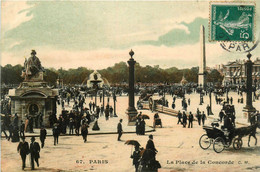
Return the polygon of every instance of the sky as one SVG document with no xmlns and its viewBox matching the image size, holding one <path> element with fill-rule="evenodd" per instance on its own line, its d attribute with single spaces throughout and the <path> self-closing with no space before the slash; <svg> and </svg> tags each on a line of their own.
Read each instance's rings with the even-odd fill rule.
<svg viewBox="0 0 260 172">
<path fill-rule="evenodd" d="M 3 0 L 1 3 L 1 65 L 12 64 L 12 65 L 23 64 L 25 58 L 28 58 L 32 49 L 36 50 L 37 54 L 45 68 L 55 68 L 57 69 L 61 67 L 65 69 L 81 67 L 86 67 L 90 69 L 102 69 L 122 61 L 126 62 L 129 58 L 129 52 L 132 48 L 135 53 L 134 58 L 141 66 L 149 65 L 153 66 L 158 65 L 162 68 L 174 67 L 183 68 L 189 68 L 199 65 L 201 55 L 200 48 L 200 26 L 205 25 L 206 53 L 207 66 L 212 67 L 219 64 L 223 64 L 233 60 L 246 58 L 246 54 L 231 53 L 222 49 L 218 42 L 208 42 L 209 26 L 209 1 L 148 1 L 72 1 L 19 1 Z M 260 56 L 260 51 L 258 46 L 252 53 L 253 55 L 252 59 Z M 256 3 L 257 12 L 256 17 L 259 21 L 259 5 Z M 256 24 L 256 36 L 259 35 L 259 26 Z"/>
</svg>

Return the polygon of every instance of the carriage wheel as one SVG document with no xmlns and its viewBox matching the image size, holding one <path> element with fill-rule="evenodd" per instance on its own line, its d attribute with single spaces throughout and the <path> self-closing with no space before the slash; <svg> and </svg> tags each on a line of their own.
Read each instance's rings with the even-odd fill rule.
<svg viewBox="0 0 260 172">
<path fill-rule="evenodd" d="M 219 153 L 223 151 L 225 147 L 224 144 L 225 146 L 225 142 L 223 138 L 219 137 L 218 137 L 214 140 L 213 144 L 213 148 L 216 153 Z"/>
<path fill-rule="evenodd" d="M 208 134 L 204 134 L 200 137 L 199 142 L 199 144 L 201 148 L 205 150 L 209 148 L 211 145 L 211 139 L 206 135 Z"/>
<path fill-rule="evenodd" d="M 240 138 L 235 138 L 233 144 L 233 148 L 236 150 L 242 149 L 241 148 L 243 144 L 242 139 Z"/>
</svg>

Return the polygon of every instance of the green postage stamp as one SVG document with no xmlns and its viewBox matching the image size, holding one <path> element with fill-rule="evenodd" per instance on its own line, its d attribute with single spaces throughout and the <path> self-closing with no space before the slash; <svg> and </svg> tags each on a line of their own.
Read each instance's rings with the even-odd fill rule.
<svg viewBox="0 0 260 172">
<path fill-rule="evenodd" d="M 211 8 L 210 13 L 211 11 L 210 18 L 210 40 L 213 41 L 254 41 L 254 32 L 255 8 L 255 4 L 252 3 L 248 4 L 243 4 L 245 3 L 240 4 L 234 3 L 236 4 L 230 3 L 211 3 L 210 6 Z"/>
</svg>

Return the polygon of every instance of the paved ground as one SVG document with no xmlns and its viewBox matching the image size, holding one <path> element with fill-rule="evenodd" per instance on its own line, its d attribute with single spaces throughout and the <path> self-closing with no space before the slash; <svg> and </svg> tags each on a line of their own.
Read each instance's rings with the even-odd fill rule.
<svg viewBox="0 0 260 172">
<path fill-rule="evenodd" d="M 158 151 L 156 159 L 160 162 L 162 167 L 159 171 L 224 171 L 244 172 L 245 171 L 259 171 L 260 167 L 259 159 L 260 151 L 259 143 L 254 147 L 254 138 L 250 143 L 252 147 L 247 147 L 248 136 L 243 138 L 243 146 L 241 150 L 234 150 L 232 146 L 226 150 L 219 154 L 215 153 L 212 146 L 207 150 L 202 150 L 198 144 L 200 136 L 206 132 L 195 122 L 192 128 L 184 128 L 180 125 L 177 125 L 177 118 L 167 115 L 159 114 L 162 120 L 163 128 L 158 128 L 153 132 L 155 145 Z M 46 146 L 41 150 L 40 167 L 36 171 L 90 171 L 126 172 L 134 171 L 130 157 L 133 147 L 123 143 L 127 140 L 132 139 L 137 140 L 145 148 L 149 133 L 143 136 L 139 136 L 131 133 L 128 134 L 124 133 L 122 137 L 123 141 L 118 143 L 116 134 L 100 135 L 92 135 L 88 136 L 88 142 L 84 143 L 81 136 L 66 136 L 60 137 L 59 144 L 56 146 L 53 145 L 53 138 L 49 136 L 46 140 Z M 1 139 L 1 171 L 21 171 L 21 160 L 19 155 L 16 150 L 18 143 L 11 143 L 4 139 Z M 101 130 L 107 128 L 107 131 L 115 131 L 119 118 L 123 118 L 123 129 L 126 130 L 127 126 L 127 117 L 124 112 L 127 107 L 127 97 L 118 97 L 117 108 L 119 117 L 106 121 L 101 116 L 100 123 Z M 198 95 L 187 95 L 192 98 L 190 107 L 188 107 L 188 111 L 194 111 L 199 107 L 201 111 L 206 107 L 206 103 L 200 107 L 198 104 Z M 236 107 L 239 122 L 241 114 L 241 122 L 246 122 L 246 118 L 240 110 L 244 105 L 238 104 Z M 147 110 L 142 111 L 152 118 L 146 121 L 147 125 L 152 125 L 153 113 Z M 213 113 L 216 115 L 221 107 L 218 105 L 214 105 Z M 180 99 L 178 99 L 176 105 L 176 109 L 180 108 Z M 29 158 L 27 158 L 27 165 L 29 168 Z M 259 101 L 254 104 L 256 108 Z M 26 171 L 31 169 L 26 167 Z M 37 137 L 36 141 L 40 142 Z M 259 133 L 257 137 L 259 140 Z M 209 119 L 207 122 L 210 123 Z M 207 102 L 205 97 L 205 102 Z"/>
</svg>

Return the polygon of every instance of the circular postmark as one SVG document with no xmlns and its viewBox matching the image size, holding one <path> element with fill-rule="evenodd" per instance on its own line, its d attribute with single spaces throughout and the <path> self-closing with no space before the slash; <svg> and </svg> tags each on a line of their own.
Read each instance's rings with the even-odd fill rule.
<svg viewBox="0 0 260 172">
<path fill-rule="evenodd" d="M 220 46 L 225 50 L 232 53 L 246 53 L 250 52 L 256 48 L 259 42 L 259 38 L 256 42 L 237 42 L 229 41 L 231 42 L 224 41 L 226 42 L 220 42 Z"/>
</svg>

